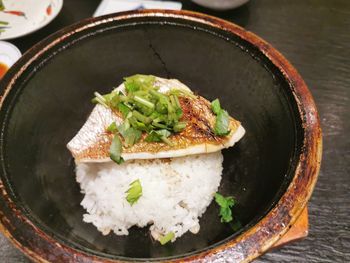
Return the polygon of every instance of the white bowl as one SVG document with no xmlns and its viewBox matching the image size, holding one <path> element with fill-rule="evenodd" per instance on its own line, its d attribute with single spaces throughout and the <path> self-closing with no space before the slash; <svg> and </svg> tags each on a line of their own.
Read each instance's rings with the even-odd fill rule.
<svg viewBox="0 0 350 263">
<path fill-rule="evenodd" d="M 21 57 L 21 53 L 17 47 L 12 44 L 8 42 L 2 41 L 0 41 L 0 63 L 2 63 L 10 67 Z"/>
<path fill-rule="evenodd" d="M 248 2 L 250 0 L 191 0 L 194 2 L 205 7 L 210 8 L 216 10 L 223 10 L 232 9 L 240 6 Z"/>
<path fill-rule="evenodd" d="M 0 21 L 5 22 L 5 24 L 2 28 L 2 32 L 0 32 L 0 40 L 5 40 L 17 38 L 31 33 L 40 29 L 48 24 L 58 15 L 62 8 L 63 4 L 63 0 L 27 0 L 23 1 L 15 0 L 3 0 L 3 4 L 4 8 L 0 13 Z"/>
</svg>

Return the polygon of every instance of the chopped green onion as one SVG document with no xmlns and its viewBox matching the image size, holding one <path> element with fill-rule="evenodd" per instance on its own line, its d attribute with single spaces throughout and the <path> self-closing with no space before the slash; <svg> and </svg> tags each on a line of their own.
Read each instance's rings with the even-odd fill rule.
<svg viewBox="0 0 350 263">
<path fill-rule="evenodd" d="M 176 113 L 176 114 L 179 119 L 183 116 L 183 112 L 181 108 L 177 108 Z"/>
<path fill-rule="evenodd" d="M 0 21 L 0 25 L 8 25 L 9 23 L 5 21 Z M 1 11 L 1 10 L 0 9 L 0 11 Z"/>
<path fill-rule="evenodd" d="M 128 119 L 124 121 L 123 124 L 122 124 L 118 126 L 117 127 L 118 132 L 125 138 L 126 134 L 126 131 L 130 128 L 130 124 Z"/>
<path fill-rule="evenodd" d="M 134 96 L 134 100 L 147 107 L 153 109 L 155 107 L 154 103 L 151 102 L 143 98 L 138 96 Z"/>
<path fill-rule="evenodd" d="M 136 180 L 130 183 L 129 188 L 126 192 L 127 194 L 126 199 L 129 203 L 131 206 L 138 201 L 138 200 L 142 195 L 142 187 L 139 179 Z"/>
<path fill-rule="evenodd" d="M 155 76 L 149 75 L 148 75 L 137 74 L 132 76 L 124 78 L 124 84 L 127 83 L 133 83 L 137 86 L 141 88 L 145 88 L 153 86 L 153 85 L 155 81 Z"/>
<path fill-rule="evenodd" d="M 165 129 L 160 130 L 156 131 L 158 135 L 159 135 L 166 138 L 170 136 L 171 134 L 172 133 Z"/>
<path fill-rule="evenodd" d="M 119 104 L 120 97 L 116 92 L 112 91 L 112 92 L 108 94 L 102 95 L 97 92 L 94 93 L 95 97 L 92 101 L 94 103 L 98 103 L 106 107 L 117 108 L 118 102 Z"/>
<path fill-rule="evenodd" d="M 167 138 L 163 136 L 160 137 L 163 142 L 171 146 L 173 146 L 173 143 Z"/>
<path fill-rule="evenodd" d="M 174 144 L 168 139 L 166 138 L 168 137 L 172 134 L 167 130 L 165 129 L 161 129 L 163 130 L 159 130 L 155 132 L 159 135 L 161 140 L 167 144 L 171 146 Z"/>
<path fill-rule="evenodd" d="M 94 92 L 95 98 L 91 101 L 94 103 L 98 103 L 108 108 L 107 102 L 104 96 L 103 96 L 99 93 L 98 92 Z"/>
<path fill-rule="evenodd" d="M 127 103 L 129 101 L 129 97 L 124 95 L 119 95 L 119 97 L 120 101 L 125 103 L 126 105 L 126 101 Z"/>
<path fill-rule="evenodd" d="M 131 146 L 138 142 L 141 138 L 142 133 L 141 131 L 131 127 L 130 128 L 126 130 L 125 137 L 124 136 L 125 140 L 126 146 Z"/>
<path fill-rule="evenodd" d="M 107 127 L 107 131 L 112 133 L 116 133 L 114 132 L 118 131 L 117 126 L 115 122 L 113 122 Z"/>
<path fill-rule="evenodd" d="M 167 118 L 167 115 L 160 114 L 156 112 L 155 112 L 149 117 L 153 119 L 153 121 L 158 123 L 161 122 L 166 122 Z"/>
<path fill-rule="evenodd" d="M 151 75 L 144 75 L 139 74 L 124 78 L 124 84 L 127 91 L 128 92 L 135 92 L 141 89 L 147 89 L 152 87 L 154 83 L 155 79 L 155 77 Z"/>
<path fill-rule="evenodd" d="M 162 101 L 158 101 L 156 104 L 156 111 L 159 113 L 166 114 L 168 111 L 167 107 L 167 103 L 162 103 Z"/>
<path fill-rule="evenodd" d="M 153 126 L 158 128 L 165 129 L 167 128 L 167 125 L 163 124 L 153 121 L 152 124 Z"/>
<path fill-rule="evenodd" d="M 164 129 L 156 131 L 155 130 L 151 131 L 147 137 L 145 139 L 146 142 L 158 142 L 162 141 L 170 145 L 172 145 L 172 142 L 168 139 L 167 139 L 171 134 L 168 130 Z"/>
<path fill-rule="evenodd" d="M 153 131 L 151 131 L 145 139 L 146 142 L 160 142 L 161 140 L 160 136 L 161 137 L 154 129 Z"/>
<path fill-rule="evenodd" d="M 189 97 L 193 99 L 195 99 L 198 97 L 190 91 L 183 89 L 176 89 L 175 88 L 171 89 L 168 93 L 170 95 L 176 95 L 180 97 L 182 96 L 185 97 Z"/>
<path fill-rule="evenodd" d="M 110 148 L 110 158 L 115 162 L 118 164 L 120 164 L 124 162 L 124 160 L 121 156 L 122 150 L 122 143 L 120 139 L 118 134 L 116 134 L 113 139 Z"/>
<path fill-rule="evenodd" d="M 138 129 L 142 127 L 146 127 L 146 125 L 140 122 L 133 116 L 129 117 L 128 119 L 132 127 L 135 127 L 133 128 Z"/>
<path fill-rule="evenodd" d="M 233 197 L 225 197 L 218 193 L 215 194 L 215 199 L 216 203 L 220 206 L 220 210 L 219 214 L 221 218 L 221 222 L 225 222 L 226 223 L 230 222 L 233 220 L 231 208 L 232 207 L 235 205 L 235 201 L 234 201 Z"/>
<path fill-rule="evenodd" d="M 5 7 L 2 0 L 0 0 L 0 11 L 2 11 L 6 8 Z"/>
<path fill-rule="evenodd" d="M 164 98 L 165 96 L 165 95 L 155 90 L 150 90 L 149 92 L 150 94 L 158 99 Z"/>
<path fill-rule="evenodd" d="M 175 237 L 175 234 L 172 232 L 170 232 L 165 235 L 160 237 L 159 242 L 162 244 L 160 245 L 164 245 L 170 241 Z"/>
<path fill-rule="evenodd" d="M 132 112 L 132 116 L 133 116 L 139 121 L 145 124 L 148 124 L 152 122 L 152 119 L 146 116 L 135 110 Z"/>
<path fill-rule="evenodd" d="M 174 112 L 174 108 L 171 102 L 172 101 L 168 101 L 167 103 L 167 107 L 168 115 Z"/>
<path fill-rule="evenodd" d="M 123 124 L 119 125 L 117 128 L 120 134 L 121 134 L 125 141 L 126 147 L 131 146 L 138 142 L 141 138 L 142 132 L 139 130 L 132 127 L 130 127 L 129 119 L 126 119 Z"/>
<path fill-rule="evenodd" d="M 142 75 L 138 74 L 136 75 L 132 75 L 134 76 L 124 78 L 124 84 L 127 91 L 128 92 L 135 92 L 141 89 L 147 89 L 152 88 L 155 80 L 155 77 L 150 75 Z"/>
<path fill-rule="evenodd" d="M 175 99 L 176 106 L 180 109 L 181 109 L 181 104 L 180 103 L 177 95 L 173 95 Z"/>
<path fill-rule="evenodd" d="M 187 123 L 185 122 L 178 122 L 178 123 L 174 125 L 173 130 L 176 132 L 180 132 L 185 129 Z"/>
<path fill-rule="evenodd" d="M 175 99 L 175 95 L 170 95 L 170 101 L 173 107 L 176 108 L 177 106 L 176 100 Z"/>
<path fill-rule="evenodd" d="M 140 87 L 137 85 L 138 84 L 132 81 L 125 81 L 124 84 L 127 92 L 134 92 L 138 91 Z"/>
<path fill-rule="evenodd" d="M 124 82 L 125 92 L 114 90 L 110 93 L 102 95 L 96 91 L 93 101 L 113 110 L 118 110 L 121 114 L 124 120 L 124 124 L 117 126 L 114 122 L 106 129 L 116 135 L 112 141 L 110 153 L 112 159 L 117 162 L 122 162 L 121 154 L 123 146 L 128 147 L 133 145 L 142 139 L 142 132 L 147 132 L 145 142 L 163 142 L 169 145 L 174 145 L 168 137 L 174 133 L 183 131 L 186 127 L 186 121 L 180 121 L 183 115 L 183 111 L 178 97 L 185 96 L 195 98 L 197 97 L 189 91 L 180 89 L 173 89 L 166 93 L 161 93 L 156 85 L 156 79 L 154 76 L 142 75 L 135 75 L 124 78 Z"/>
<path fill-rule="evenodd" d="M 120 97 L 119 95 L 115 93 L 110 93 L 113 95 L 109 97 L 109 103 L 113 109 L 118 109 L 118 108 L 120 101 Z"/>
<path fill-rule="evenodd" d="M 221 136 L 225 136 L 229 134 L 230 132 L 229 126 L 230 122 L 229 116 L 226 110 L 220 110 L 216 118 L 214 129 L 215 134 Z"/>
<path fill-rule="evenodd" d="M 215 99 L 215 100 L 211 102 L 211 108 L 214 113 L 214 114 L 218 115 L 221 109 L 221 105 L 220 104 L 219 99 Z"/>
<path fill-rule="evenodd" d="M 131 111 L 130 108 L 123 103 L 119 103 L 118 105 L 118 109 L 122 114 L 124 119 L 125 118 L 126 118 L 130 111 Z"/>
</svg>

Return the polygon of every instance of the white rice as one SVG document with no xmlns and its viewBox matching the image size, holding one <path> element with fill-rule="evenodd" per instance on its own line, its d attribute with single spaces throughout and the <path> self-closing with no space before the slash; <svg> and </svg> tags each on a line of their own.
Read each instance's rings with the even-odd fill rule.
<svg viewBox="0 0 350 263">
<path fill-rule="evenodd" d="M 85 222 L 94 224 L 100 232 L 106 235 L 112 231 L 118 235 L 128 235 L 128 229 L 135 225 L 141 227 L 149 225 L 152 236 L 158 240 L 160 236 L 172 232 L 176 235 L 173 241 L 188 231 L 196 233 L 200 230 L 199 219 L 211 202 L 215 193 L 218 189 L 221 180 L 223 156 L 220 152 L 207 154 L 195 155 L 164 160 L 159 159 L 130 161 L 120 165 L 111 162 L 107 163 L 83 163 L 77 164 L 77 182 L 81 184 L 81 191 L 86 195 L 80 204 L 88 211 L 83 218 Z M 143 194 L 132 207 L 127 201 L 125 192 L 129 189 L 129 184 L 137 179 L 141 181 Z"/>
</svg>

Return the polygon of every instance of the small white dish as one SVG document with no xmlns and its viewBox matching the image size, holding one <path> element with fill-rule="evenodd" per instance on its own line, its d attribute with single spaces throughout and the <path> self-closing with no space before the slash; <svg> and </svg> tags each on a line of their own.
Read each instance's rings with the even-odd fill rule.
<svg viewBox="0 0 350 263">
<path fill-rule="evenodd" d="M 194 2 L 199 5 L 212 9 L 220 11 L 236 8 L 248 2 L 250 0 L 191 0 Z"/>
<path fill-rule="evenodd" d="M 45 26 L 53 20 L 57 16 L 61 9 L 63 5 L 63 0 L 27 0 L 23 1 L 15 0 L 0 0 L 0 40 L 12 39 L 29 34 Z"/>
<path fill-rule="evenodd" d="M 0 63 L 4 64 L 9 68 L 20 58 L 22 54 L 21 53 L 17 47 L 10 43 L 4 41 L 0 41 Z"/>
<path fill-rule="evenodd" d="M 162 9 L 181 10 L 182 6 L 182 2 L 166 1 L 161 1 L 139 0 L 103 0 L 98 7 L 93 16 L 95 17 L 112 13 L 132 10 L 149 9 Z"/>
</svg>

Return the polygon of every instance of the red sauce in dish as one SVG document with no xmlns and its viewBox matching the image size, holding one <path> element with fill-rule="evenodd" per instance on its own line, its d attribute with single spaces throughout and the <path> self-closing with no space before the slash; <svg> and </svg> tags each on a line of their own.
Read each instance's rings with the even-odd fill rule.
<svg viewBox="0 0 350 263">
<path fill-rule="evenodd" d="M 8 69 L 8 66 L 0 62 L 0 79 L 4 76 Z"/>
</svg>

